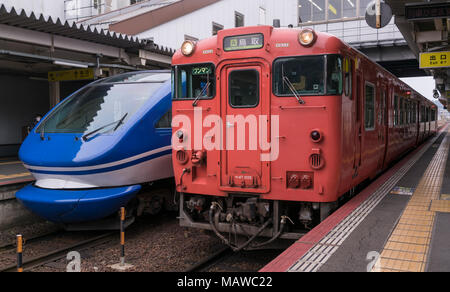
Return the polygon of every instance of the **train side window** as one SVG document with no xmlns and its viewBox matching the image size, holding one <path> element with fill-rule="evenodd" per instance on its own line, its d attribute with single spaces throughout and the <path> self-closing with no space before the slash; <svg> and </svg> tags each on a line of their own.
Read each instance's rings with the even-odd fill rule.
<svg viewBox="0 0 450 292">
<path fill-rule="evenodd" d="M 172 109 L 171 109 L 156 123 L 155 128 L 158 129 L 166 129 L 171 128 L 172 118 Z"/>
<path fill-rule="evenodd" d="M 365 88 L 365 100 L 364 104 L 365 112 L 364 110 L 365 116 L 365 130 L 374 130 L 375 128 L 375 86 L 369 83 L 366 83 Z"/>
<path fill-rule="evenodd" d="M 416 123 L 417 121 L 417 102 L 413 102 L 412 117 L 412 123 Z"/>
<path fill-rule="evenodd" d="M 406 103 L 406 124 L 408 124 L 408 126 L 411 122 L 411 114 L 410 105 L 410 101 L 407 100 Z"/>
<path fill-rule="evenodd" d="M 383 91 L 381 93 L 380 107 L 379 116 L 379 123 L 380 125 L 384 125 L 385 123 L 385 119 L 386 101 L 386 93 L 383 88 Z"/>
<path fill-rule="evenodd" d="M 404 124 L 404 100 L 401 96 L 400 99 L 399 108 L 400 118 L 399 124 L 402 125 Z"/>
<path fill-rule="evenodd" d="M 253 70 L 236 70 L 231 72 L 229 76 L 229 102 L 232 107 L 241 108 L 247 108 L 256 107 L 259 103 L 259 75 L 258 71 L 251 69 Z"/>
<path fill-rule="evenodd" d="M 397 126 L 399 123 L 399 119 L 398 102 L 398 97 L 396 94 L 394 97 L 394 126 Z"/>
<path fill-rule="evenodd" d="M 431 121 L 436 121 L 436 111 L 432 109 L 431 112 Z"/>
<path fill-rule="evenodd" d="M 353 99 L 352 93 L 353 77 L 353 63 L 350 59 L 346 58 L 345 57 L 344 66 L 344 76 L 345 80 L 344 85 L 344 89 L 345 95 L 351 99 Z"/>
</svg>

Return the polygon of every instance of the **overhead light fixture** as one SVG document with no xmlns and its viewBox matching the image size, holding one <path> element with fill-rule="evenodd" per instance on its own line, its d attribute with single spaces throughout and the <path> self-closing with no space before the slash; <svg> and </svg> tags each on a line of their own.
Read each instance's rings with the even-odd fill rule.
<svg viewBox="0 0 450 292">
<path fill-rule="evenodd" d="M 347 1 L 352 7 L 353 8 L 354 7 L 354 3 L 350 0 L 347 0 Z"/>
<path fill-rule="evenodd" d="M 56 65 L 71 67 L 82 68 L 88 68 L 88 66 L 87 64 L 77 63 L 65 61 L 54 61 L 53 63 Z"/>
<path fill-rule="evenodd" d="M 31 76 L 30 78 L 29 76 L 29 80 L 42 81 L 46 81 L 47 83 L 48 79 L 49 78 L 35 77 Z"/>
<path fill-rule="evenodd" d="M 323 11 L 323 9 L 319 6 L 312 0 L 308 0 L 311 4 L 317 8 L 318 10 Z"/>
</svg>

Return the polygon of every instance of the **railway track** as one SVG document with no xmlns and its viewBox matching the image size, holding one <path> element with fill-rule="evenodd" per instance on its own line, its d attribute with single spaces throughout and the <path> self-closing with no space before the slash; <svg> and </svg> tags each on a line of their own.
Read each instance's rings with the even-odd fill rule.
<svg viewBox="0 0 450 292">
<path fill-rule="evenodd" d="M 233 255 L 233 251 L 228 247 L 224 247 L 215 253 L 211 255 L 206 257 L 197 263 L 188 268 L 185 272 L 189 273 L 196 272 L 202 272 L 206 270 L 219 262 L 223 261 Z"/>
<path fill-rule="evenodd" d="M 59 249 L 51 252 L 34 257 L 29 259 L 25 259 L 23 263 L 23 267 L 24 271 L 29 271 L 35 268 L 45 265 L 45 264 L 57 261 L 66 257 L 68 253 L 75 250 L 79 251 L 95 247 L 111 241 L 113 236 L 117 232 L 109 232 L 107 233 L 93 237 L 89 239 L 78 242 Z M 0 272 L 16 272 L 16 265 L 11 265 L 0 269 Z M 37 237 L 33 240 L 36 241 L 43 238 L 41 237 Z"/>
<path fill-rule="evenodd" d="M 57 235 L 62 233 L 64 231 L 61 229 L 59 230 L 53 231 L 45 233 L 32 237 L 28 238 L 26 241 L 26 243 L 32 243 L 42 239 L 45 238 L 52 236 L 57 236 Z M 0 245 L 0 254 L 8 252 L 10 252 L 16 249 L 16 242 L 13 242 L 11 243 Z"/>
<path fill-rule="evenodd" d="M 247 251 L 233 252 L 229 247 L 223 247 L 213 254 L 204 258 L 184 271 L 188 273 L 209 272 L 255 272 L 259 270 L 280 254 L 284 250 L 275 248 L 252 250 L 254 251 Z"/>
</svg>

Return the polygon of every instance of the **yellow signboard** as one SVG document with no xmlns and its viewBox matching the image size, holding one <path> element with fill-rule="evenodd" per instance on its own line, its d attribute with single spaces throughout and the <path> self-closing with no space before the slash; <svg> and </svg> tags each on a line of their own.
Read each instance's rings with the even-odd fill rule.
<svg viewBox="0 0 450 292">
<path fill-rule="evenodd" d="M 421 53 L 420 56 L 420 68 L 423 69 L 435 68 L 450 67 L 450 52 L 434 52 L 430 53 Z"/>
<path fill-rule="evenodd" d="M 86 68 L 88 69 L 78 69 L 62 71 L 57 71 L 49 72 L 48 75 L 48 80 L 51 81 L 68 81 L 85 80 L 89 80 L 94 79 L 94 69 L 90 68 Z"/>
</svg>

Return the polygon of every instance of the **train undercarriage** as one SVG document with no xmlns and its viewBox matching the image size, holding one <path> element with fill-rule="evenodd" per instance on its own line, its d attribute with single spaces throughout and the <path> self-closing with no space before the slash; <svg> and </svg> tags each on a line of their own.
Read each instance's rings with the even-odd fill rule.
<svg viewBox="0 0 450 292">
<path fill-rule="evenodd" d="M 231 194 L 225 198 L 195 195 L 180 194 L 180 225 L 184 227 L 196 228 L 213 231 L 221 240 L 235 251 L 257 249 L 268 245 L 279 239 L 288 239 L 295 240 L 301 237 L 331 214 L 339 206 L 338 202 L 328 203 L 314 203 L 292 202 L 262 200 L 255 196 L 240 194 Z M 248 238 L 242 241 L 242 236 Z"/>
</svg>

